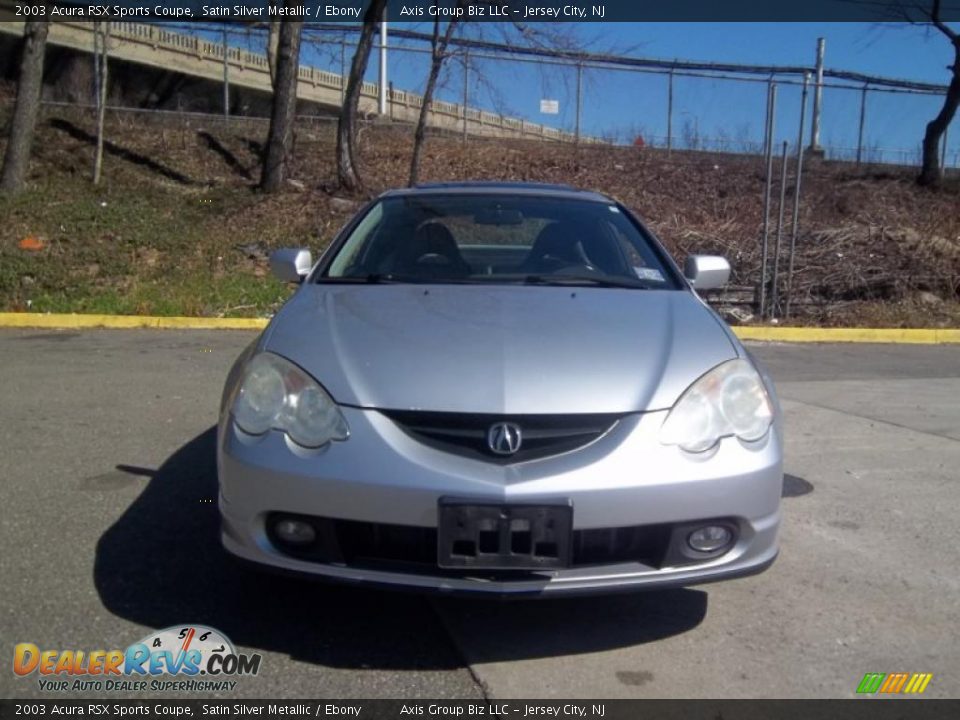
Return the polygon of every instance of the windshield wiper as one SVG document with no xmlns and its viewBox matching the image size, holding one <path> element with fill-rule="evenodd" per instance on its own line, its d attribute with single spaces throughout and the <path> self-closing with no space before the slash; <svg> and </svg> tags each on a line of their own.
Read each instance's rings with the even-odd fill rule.
<svg viewBox="0 0 960 720">
<path fill-rule="evenodd" d="M 424 280 L 411 276 L 398 275 L 393 273 L 372 273 L 365 275 L 356 276 L 322 277 L 319 280 L 320 283 L 342 284 L 379 284 L 402 283 L 418 283 Z"/>
<path fill-rule="evenodd" d="M 613 288 L 650 289 L 650 285 L 641 280 L 626 277 L 591 275 L 553 275 L 539 275 L 534 274 L 523 277 L 523 284 L 551 286 L 589 286 Z"/>
</svg>

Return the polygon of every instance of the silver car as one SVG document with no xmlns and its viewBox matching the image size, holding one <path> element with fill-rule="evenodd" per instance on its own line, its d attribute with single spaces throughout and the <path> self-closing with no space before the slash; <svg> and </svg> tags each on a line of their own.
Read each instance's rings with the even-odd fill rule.
<svg viewBox="0 0 960 720">
<path fill-rule="evenodd" d="M 383 194 L 356 214 L 315 265 L 307 250 L 280 250 L 270 258 L 273 272 L 300 287 L 232 368 L 224 389 L 217 445 L 223 544 L 230 553 L 255 563 L 344 581 L 446 592 L 552 595 L 688 585 L 758 573 L 777 556 L 782 478 L 782 420 L 772 384 L 731 331 L 694 291 L 725 285 L 731 268 L 722 257 L 690 256 L 682 275 L 658 241 L 628 209 L 606 196 L 562 186 L 509 183 L 426 184 Z"/>
</svg>

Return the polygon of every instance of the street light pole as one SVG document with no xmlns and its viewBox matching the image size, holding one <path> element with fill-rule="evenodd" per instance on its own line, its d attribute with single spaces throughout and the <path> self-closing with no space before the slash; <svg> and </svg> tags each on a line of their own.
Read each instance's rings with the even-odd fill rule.
<svg viewBox="0 0 960 720">
<path fill-rule="evenodd" d="M 223 47 L 223 110 L 225 118 L 229 118 L 230 110 L 229 68 L 229 51 L 227 31 L 225 28 L 222 33 Z"/>
<path fill-rule="evenodd" d="M 386 115 L 388 99 L 387 48 L 388 33 L 387 20 L 387 12 L 385 8 L 383 18 L 380 24 L 380 44 L 379 105 L 379 111 L 381 115 Z"/>
<path fill-rule="evenodd" d="M 810 150 L 815 153 L 820 152 L 820 142 L 822 106 L 825 39 L 821 37 L 817 42 L 815 73 L 815 86 L 813 102 L 813 114 L 811 128 L 811 133 Z"/>
</svg>

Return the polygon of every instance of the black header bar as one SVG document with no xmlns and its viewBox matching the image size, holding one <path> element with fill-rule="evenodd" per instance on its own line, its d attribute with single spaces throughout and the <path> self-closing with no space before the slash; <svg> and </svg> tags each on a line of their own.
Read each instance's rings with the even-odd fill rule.
<svg viewBox="0 0 960 720">
<path fill-rule="evenodd" d="M 431 22 L 438 17 L 442 20 L 456 19 L 462 22 L 502 22 L 529 23 L 549 22 L 710 21 L 722 22 L 787 21 L 929 22 L 930 0 L 514 0 L 388 0 L 388 18 L 390 22 Z M 270 22 L 286 18 L 314 22 L 359 22 L 371 0 L 279 0 L 280 11 L 272 11 L 268 0 L 3 0 L 0 4 L 0 19 L 101 20 L 148 20 Z M 940 19 L 946 22 L 960 21 L 960 0 L 943 0 Z"/>
</svg>

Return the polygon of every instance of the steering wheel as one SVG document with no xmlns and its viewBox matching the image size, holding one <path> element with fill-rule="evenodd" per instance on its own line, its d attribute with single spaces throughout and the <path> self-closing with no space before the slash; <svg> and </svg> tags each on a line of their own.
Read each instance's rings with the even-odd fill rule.
<svg viewBox="0 0 960 720">
<path fill-rule="evenodd" d="M 592 273 L 597 272 L 597 268 L 587 262 L 570 262 L 570 259 L 547 254 L 540 259 L 538 264 L 541 272 L 549 274 L 553 273 L 564 274 L 574 274 L 578 271 L 585 270 Z"/>
<path fill-rule="evenodd" d="M 564 261 L 566 264 L 558 267 L 551 271 L 553 274 L 564 275 L 574 275 L 586 273 L 589 274 L 603 274 L 598 268 L 591 264 L 587 263 L 571 263 Z"/>
<path fill-rule="evenodd" d="M 418 257 L 415 264 L 419 266 L 444 266 L 444 267 L 452 265 L 451 259 L 448 257 L 439 253 L 427 253 Z"/>
</svg>

